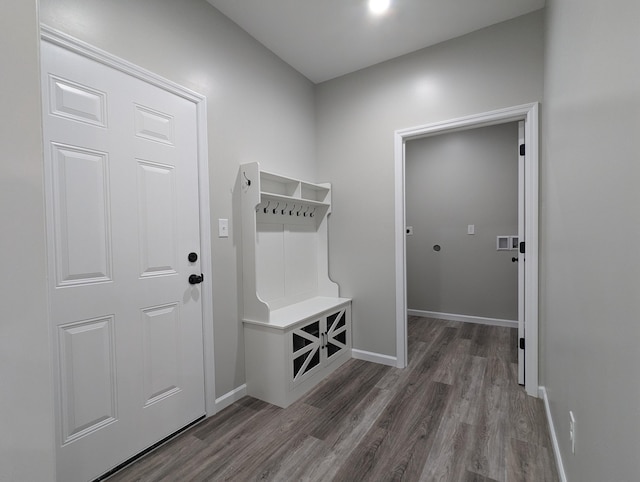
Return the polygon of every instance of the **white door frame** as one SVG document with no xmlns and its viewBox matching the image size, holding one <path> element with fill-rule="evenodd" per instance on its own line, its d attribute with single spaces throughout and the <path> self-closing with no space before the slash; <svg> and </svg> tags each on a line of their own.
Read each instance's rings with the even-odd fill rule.
<svg viewBox="0 0 640 482">
<path fill-rule="evenodd" d="M 161 77 L 136 65 L 50 27 L 42 23 L 40 29 L 41 39 L 108 66 L 190 101 L 195 105 L 197 118 L 197 142 L 199 198 L 200 242 L 200 251 L 201 269 L 205 276 L 205 285 L 211 286 L 212 273 L 211 252 L 211 238 L 209 188 L 207 126 L 207 114 L 206 97 L 169 80 Z M 205 409 L 208 417 L 216 413 L 213 329 L 213 306 L 212 289 L 201 289 L 202 303 L 205 400 Z"/>
<path fill-rule="evenodd" d="M 525 311 L 526 339 L 525 366 L 526 373 L 525 388 L 529 395 L 538 397 L 538 238 L 539 126 L 538 114 L 539 106 L 537 102 L 399 130 L 395 132 L 394 158 L 395 162 L 395 254 L 396 276 L 396 343 L 397 367 L 404 368 L 407 364 L 407 328 L 405 202 L 405 143 L 409 140 L 452 132 L 523 120 L 525 124 L 526 147 L 525 152 L 525 235 L 527 267 L 525 278 Z"/>
</svg>

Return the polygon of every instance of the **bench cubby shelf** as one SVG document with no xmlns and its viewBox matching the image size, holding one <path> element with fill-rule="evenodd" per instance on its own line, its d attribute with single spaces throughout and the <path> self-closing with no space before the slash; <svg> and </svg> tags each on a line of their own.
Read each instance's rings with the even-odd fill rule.
<svg viewBox="0 0 640 482">
<path fill-rule="evenodd" d="M 339 297 L 339 286 L 328 277 L 328 251 L 327 228 L 328 217 L 331 212 L 331 185 L 303 181 L 260 170 L 258 162 L 240 165 L 242 200 L 243 273 L 245 361 L 248 394 L 279 406 L 286 407 L 309 390 L 331 372 L 351 357 L 351 300 Z"/>
</svg>

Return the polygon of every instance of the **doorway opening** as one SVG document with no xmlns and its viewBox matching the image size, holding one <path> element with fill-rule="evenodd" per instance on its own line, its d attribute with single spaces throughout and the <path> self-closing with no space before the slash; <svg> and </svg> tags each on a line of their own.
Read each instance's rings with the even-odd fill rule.
<svg viewBox="0 0 640 482">
<path fill-rule="evenodd" d="M 519 137 L 526 139 L 520 153 L 519 198 L 521 215 L 518 216 L 521 224 L 519 231 L 525 234 L 518 240 L 519 280 L 522 287 L 519 302 L 520 345 L 523 349 L 524 367 L 523 374 L 527 393 L 536 397 L 538 393 L 538 103 L 534 103 L 396 131 L 395 139 L 396 263 L 396 304 L 397 366 L 403 368 L 407 363 L 407 282 L 406 251 L 405 148 L 408 141 L 426 137 L 489 126 L 522 121 Z"/>
</svg>

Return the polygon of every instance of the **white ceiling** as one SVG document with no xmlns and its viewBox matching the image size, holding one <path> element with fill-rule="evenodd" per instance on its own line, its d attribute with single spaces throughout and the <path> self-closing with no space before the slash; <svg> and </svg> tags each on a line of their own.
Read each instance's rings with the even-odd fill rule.
<svg viewBox="0 0 640 482">
<path fill-rule="evenodd" d="M 368 13 L 367 0 L 206 0 L 290 65 L 316 84 L 369 66 L 542 8 L 546 0 L 392 0 L 392 7 L 385 15 L 376 17 Z"/>
</svg>

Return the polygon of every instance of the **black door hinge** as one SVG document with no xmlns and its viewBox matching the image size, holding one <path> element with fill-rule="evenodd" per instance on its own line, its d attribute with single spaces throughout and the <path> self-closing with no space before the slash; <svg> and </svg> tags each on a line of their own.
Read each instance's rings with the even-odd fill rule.
<svg viewBox="0 0 640 482">
<path fill-rule="evenodd" d="M 525 243 L 524 241 L 519 243 L 519 251 L 521 254 L 525 254 Z"/>
<path fill-rule="evenodd" d="M 525 144 L 521 144 L 519 147 L 519 154 L 520 156 L 524 156 L 525 154 Z"/>
<path fill-rule="evenodd" d="M 519 341 L 519 348 L 523 350 L 525 349 L 525 338 L 520 338 Z"/>
</svg>

